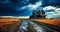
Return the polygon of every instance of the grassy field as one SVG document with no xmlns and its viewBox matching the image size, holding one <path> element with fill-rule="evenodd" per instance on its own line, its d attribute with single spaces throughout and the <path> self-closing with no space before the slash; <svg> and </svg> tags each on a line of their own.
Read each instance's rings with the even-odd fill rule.
<svg viewBox="0 0 60 32">
<path fill-rule="evenodd" d="M 19 19 L 0 19 L 0 30 L 1 28 L 0 32 L 14 32 L 15 31 L 16 32 L 21 22 L 21 20 Z"/>
<path fill-rule="evenodd" d="M 33 20 L 37 22 L 41 22 L 49 24 L 56 26 L 60 26 L 60 19 L 31 19 L 29 20 Z"/>
</svg>

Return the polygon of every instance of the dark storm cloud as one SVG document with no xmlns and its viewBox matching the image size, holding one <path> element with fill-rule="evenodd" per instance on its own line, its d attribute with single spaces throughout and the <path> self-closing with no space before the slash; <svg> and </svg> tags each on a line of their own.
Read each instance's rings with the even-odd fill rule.
<svg viewBox="0 0 60 32">
<path fill-rule="evenodd" d="M 60 0 L 42 0 L 42 4 L 44 5 L 41 6 L 60 6 Z"/>
<path fill-rule="evenodd" d="M 4 15 L 9 16 L 7 15 L 12 16 L 30 16 L 32 11 L 31 11 L 28 9 L 20 10 L 21 7 L 26 6 L 29 4 L 32 4 L 36 2 L 37 1 L 39 0 L 33 0 L 33 3 L 32 0 L 0 0 L 0 16 L 6 16 Z"/>
<path fill-rule="evenodd" d="M 28 6 L 30 4 L 35 5 L 35 3 L 41 1 L 39 0 L 0 0 L 0 15 L 9 15 L 13 16 L 11 15 L 18 16 L 16 15 L 23 16 L 27 16 L 32 14 L 32 10 L 31 12 L 28 7 L 23 10 L 21 10 L 19 9 L 25 6 Z M 58 6 L 59 8 L 60 4 L 60 1 L 58 0 L 42 0 L 42 6 Z"/>
<path fill-rule="evenodd" d="M 32 4 L 36 4 L 34 3 L 41 1 L 39 0 L 30 0 L 31 5 Z"/>
</svg>

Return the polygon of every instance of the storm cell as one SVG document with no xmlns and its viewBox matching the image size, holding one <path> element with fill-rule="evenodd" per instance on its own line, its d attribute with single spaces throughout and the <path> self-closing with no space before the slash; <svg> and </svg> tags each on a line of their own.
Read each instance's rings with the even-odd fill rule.
<svg viewBox="0 0 60 32">
<path fill-rule="evenodd" d="M 42 0 L 43 7 L 44 6 L 60 6 L 60 0 Z"/>
</svg>

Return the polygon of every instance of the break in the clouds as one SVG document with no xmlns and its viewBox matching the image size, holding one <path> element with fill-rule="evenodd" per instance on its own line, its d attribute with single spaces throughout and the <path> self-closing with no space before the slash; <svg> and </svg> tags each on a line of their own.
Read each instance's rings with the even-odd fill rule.
<svg viewBox="0 0 60 32">
<path fill-rule="evenodd" d="M 48 12 L 52 11 L 56 9 L 56 7 L 51 6 L 47 6 L 42 9 L 47 12 L 48 10 Z"/>
<path fill-rule="evenodd" d="M 60 18 L 60 8 L 59 10 L 60 6 L 60 0 L 42 0 L 42 6 L 44 7 L 43 10 L 45 10 L 46 14 L 46 18 Z"/>
<path fill-rule="evenodd" d="M 40 0 L 39 2 L 37 2 L 34 4 L 30 4 L 26 6 L 24 6 L 20 9 L 22 10 L 28 8 L 32 10 L 36 9 L 43 4 L 41 2 Z"/>
<path fill-rule="evenodd" d="M 57 8 L 52 6 L 48 6 L 42 9 L 46 12 L 45 15 L 46 13 L 46 18 L 60 18 L 60 8 Z"/>
</svg>

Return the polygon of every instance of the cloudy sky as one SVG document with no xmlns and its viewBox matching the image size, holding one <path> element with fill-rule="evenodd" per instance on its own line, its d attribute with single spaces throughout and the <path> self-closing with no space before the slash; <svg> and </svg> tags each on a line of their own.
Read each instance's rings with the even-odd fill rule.
<svg viewBox="0 0 60 32">
<path fill-rule="evenodd" d="M 58 0 L 0 0 L 0 16 L 31 16 L 33 11 L 31 10 L 36 10 L 43 9 L 46 13 L 47 16 L 45 17 L 49 18 L 50 17 L 55 18 L 59 17 L 58 18 L 60 17 L 60 12 L 56 11 L 59 10 L 60 6 L 60 1 Z"/>
<path fill-rule="evenodd" d="M 41 4 L 37 5 L 39 4 L 35 2 L 40 2 L 40 0 L 32 0 L 34 1 L 30 0 L 0 0 L 0 17 L 2 14 L 2 16 L 6 15 L 7 16 L 28 16 L 32 15 L 32 12 L 33 8 L 36 9 L 35 7 L 36 6 L 37 7 Z M 30 5 L 31 5 L 31 6 L 30 7 Z M 35 6 L 34 6 L 34 5 L 35 5 Z"/>
</svg>

